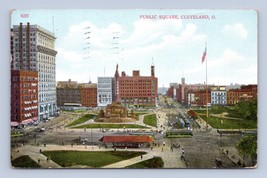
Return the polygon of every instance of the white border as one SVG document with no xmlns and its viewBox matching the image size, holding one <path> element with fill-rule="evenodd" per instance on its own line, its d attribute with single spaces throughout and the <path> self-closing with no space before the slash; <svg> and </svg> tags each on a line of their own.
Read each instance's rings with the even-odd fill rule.
<svg viewBox="0 0 267 178">
<path fill-rule="evenodd" d="M 0 8 L 0 24 L 1 28 L 0 35 L 0 57 L 1 61 L 0 80 L 1 87 L 0 92 L 0 97 L 1 101 L 0 108 L 0 138 L 1 142 L 0 153 L 0 163 L 1 177 L 9 178 L 20 177 L 34 178 L 61 177 L 67 178 L 80 177 L 97 177 L 136 178 L 151 177 L 155 178 L 170 177 L 182 177 L 189 178 L 193 177 L 218 178 L 232 177 L 239 178 L 249 178 L 253 177 L 262 178 L 267 177 L 267 151 L 266 153 L 267 144 L 264 137 L 267 133 L 267 118 L 264 118 L 267 114 L 266 94 L 267 86 L 265 79 L 267 75 L 267 50 L 265 49 L 267 45 L 266 25 L 267 13 L 264 0 L 149 0 L 96 0 L 47 0 L 43 1 L 33 0 L 2 0 Z M 114 170 L 102 170 L 79 169 L 71 170 L 67 169 L 55 170 L 35 170 L 31 169 L 27 170 L 12 169 L 10 166 L 10 138 L 9 127 L 10 93 L 9 53 L 10 49 L 9 37 L 10 21 L 9 11 L 12 9 L 37 9 L 35 8 L 46 9 L 44 8 L 62 9 L 66 8 L 85 9 L 95 8 L 100 9 L 121 9 L 147 9 L 145 8 L 153 9 L 164 8 L 168 9 L 172 8 L 179 9 L 252 9 L 258 10 L 259 16 L 259 49 L 258 72 L 258 112 L 259 123 L 258 126 L 259 133 L 258 142 L 258 167 L 255 169 L 240 170 L 236 169 L 225 170 L 195 169 L 179 169 L 129 170 L 122 169 Z"/>
</svg>

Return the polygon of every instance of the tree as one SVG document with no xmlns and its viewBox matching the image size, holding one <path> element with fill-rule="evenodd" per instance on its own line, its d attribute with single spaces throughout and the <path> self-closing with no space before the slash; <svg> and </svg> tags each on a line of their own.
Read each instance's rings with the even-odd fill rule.
<svg viewBox="0 0 267 178">
<path fill-rule="evenodd" d="M 254 99 L 250 101 L 242 101 L 237 104 L 234 108 L 234 112 L 240 117 L 244 119 L 258 120 L 257 119 L 257 99 Z"/>
<path fill-rule="evenodd" d="M 250 157 L 252 163 L 250 164 L 254 165 L 254 161 L 256 160 L 257 156 L 257 137 L 255 136 L 244 136 L 237 145 L 238 153 L 243 156 L 243 165 L 244 163 L 244 159 L 246 156 Z"/>
</svg>

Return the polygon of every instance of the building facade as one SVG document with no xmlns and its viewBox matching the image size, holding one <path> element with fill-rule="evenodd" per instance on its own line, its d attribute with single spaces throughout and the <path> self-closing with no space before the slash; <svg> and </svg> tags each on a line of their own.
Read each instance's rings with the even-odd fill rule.
<svg viewBox="0 0 267 178">
<path fill-rule="evenodd" d="M 11 69 L 16 70 L 23 70 L 34 71 L 38 72 L 38 115 L 40 121 L 56 114 L 56 65 L 55 61 L 57 52 L 55 50 L 55 38 L 54 34 L 48 31 L 37 25 L 29 25 L 31 24 L 23 25 L 21 22 L 20 25 L 14 25 L 12 30 L 13 38 L 12 42 L 13 48 L 12 60 L 11 65 Z"/>
<path fill-rule="evenodd" d="M 114 88 L 115 84 L 114 83 L 114 78 L 110 77 L 98 77 L 97 88 L 97 106 L 103 107 L 109 105 L 107 104 L 111 104 L 114 100 L 114 92 L 115 94 Z"/>
<path fill-rule="evenodd" d="M 87 107 L 97 107 L 97 85 L 95 84 L 81 84 L 81 102 L 82 106 Z"/>
<path fill-rule="evenodd" d="M 237 89 L 230 89 L 227 93 L 227 103 L 228 105 L 232 105 L 236 104 L 241 101 L 247 101 L 258 98 L 257 97 L 257 85 L 244 85 Z"/>
<path fill-rule="evenodd" d="M 58 107 L 63 107 L 66 103 L 79 104 L 84 107 L 96 107 L 97 105 L 97 86 L 96 84 L 88 83 L 77 83 L 77 81 L 71 81 L 71 79 L 67 80 L 69 81 L 58 81 L 57 84 L 57 101 Z"/>
<path fill-rule="evenodd" d="M 11 122 L 13 122 L 17 124 L 13 126 L 21 125 L 25 125 L 29 123 L 31 123 L 38 120 L 38 73 L 34 71 L 16 70 L 11 70 Z"/>
<path fill-rule="evenodd" d="M 227 97 L 226 86 L 212 86 L 214 87 L 210 87 L 211 91 L 211 105 L 227 105 Z"/>
<path fill-rule="evenodd" d="M 157 105 L 158 85 L 158 80 L 155 76 L 155 69 L 153 65 L 151 67 L 151 76 L 140 76 L 140 71 L 138 70 L 134 70 L 132 76 L 126 76 L 126 72 L 122 72 L 121 76 L 118 79 L 119 92 L 118 93 L 117 100 L 119 101 L 125 106 L 143 107 L 150 106 L 155 106 Z"/>
</svg>

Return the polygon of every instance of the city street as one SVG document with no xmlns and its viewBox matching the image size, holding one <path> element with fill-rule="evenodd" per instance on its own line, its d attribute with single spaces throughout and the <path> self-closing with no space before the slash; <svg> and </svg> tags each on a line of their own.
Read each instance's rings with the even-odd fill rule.
<svg viewBox="0 0 267 178">
<path fill-rule="evenodd" d="M 157 117 L 157 128 L 143 129 L 106 129 L 104 133 L 101 129 L 71 129 L 65 127 L 67 124 L 81 116 L 81 114 L 75 114 L 66 112 L 61 114 L 60 116 L 44 123 L 41 123 L 37 126 L 30 126 L 24 129 L 26 135 L 18 138 L 12 138 L 12 145 L 33 145 L 28 148 L 37 148 L 47 146 L 45 147 L 50 148 L 62 149 L 68 148 L 73 145 L 72 149 L 78 148 L 83 150 L 89 148 L 99 148 L 104 149 L 104 145 L 97 140 L 106 135 L 127 135 L 138 132 L 146 134 L 146 131 L 151 133 L 151 130 L 154 130 L 155 146 L 153 146 L 153 151 L 149 149 L 144 150 L 152 156 L 159 156 L 163 158 L 165 168 L 215 168 L 216 166 L 215 160 L 218 159 L 222 161 L 222 168 L 230 168 L 239 167 L 231 160 L 238 160 L 238 156 L 236 152 L 235 146 L 241 137 L 240 135 L 224 135 L 220 137 L 216 130 L 212 129 L 207 132 L 205 122 L 199 122 L 200 128 L 193 128 L 193 136 L 190 138 L 165 138 L 166 131 L 173 129 L 168 125 L 167 116 L 169 114 L 177 114 L 180 112 L 186 113 L 186 109 L 181 108 L 178 104 L 173 108 L 162 107 L 155 110 Z M 41 127 L 45 128 L 45 132 L 39 132 L 35 129 Z M 140 116 L 140 120 L 135 123 L 137 124 L 143 124 L 142 118 L 144 117 Z M 181 158 L 182 152 L 184 152 L 184 158 L 182 161 Z M 179 148 L 172 147 L 179 144 Z M 227 148 L 228 155 L 224 152 Z M 163 132 L 158 133 L 160 130 Z"/>
</svg>

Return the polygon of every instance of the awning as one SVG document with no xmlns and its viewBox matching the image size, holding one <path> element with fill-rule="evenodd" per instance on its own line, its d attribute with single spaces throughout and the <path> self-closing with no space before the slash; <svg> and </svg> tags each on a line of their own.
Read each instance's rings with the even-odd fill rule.
<svg viewBox="0 0 267 178">
<path fill-rule="evenodd" d="M 38 117 L 36 117 L 32 118 L 33 121 L 37 121 L 38 119 Z"/>
<path fill-rule="evenodd" d="M 11 122 L 11 126 L 16 127 L 14 126 L 18 126 L 18 122 Z"/>
<path fill-rule="evenodd" d="M 25 125 L 25 124 L 32 123 L 34 121 L 31 119 L 25 119 L 27 120 L 23 120 L 21 123 Z"/>
</svg>

